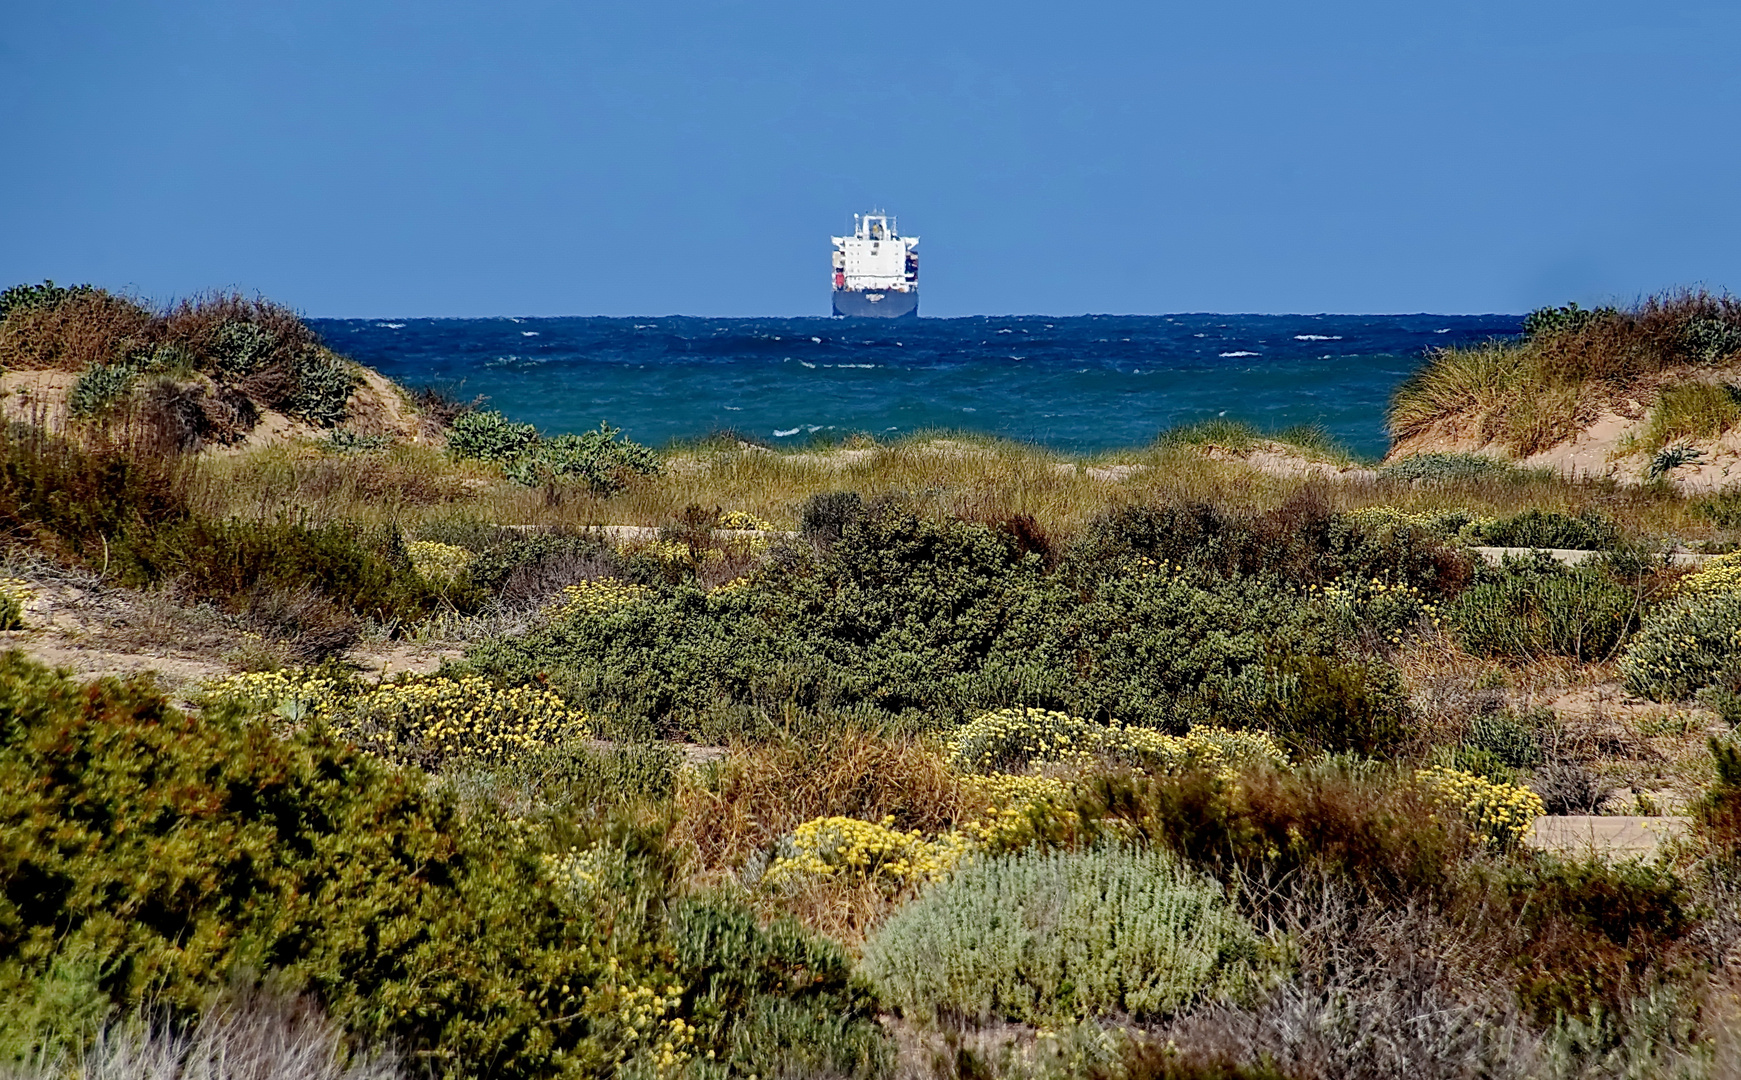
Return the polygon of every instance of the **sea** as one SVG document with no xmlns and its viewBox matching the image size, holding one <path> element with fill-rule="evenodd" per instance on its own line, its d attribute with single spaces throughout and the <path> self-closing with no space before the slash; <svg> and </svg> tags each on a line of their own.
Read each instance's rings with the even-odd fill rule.
<svg viewBox="0 0 1741 1080">
<path fill-rule="evenodd" d="M 1378 457 L 1387 448 L 1384 411 L 1392 392 L 1436 349 L 1518 334 L 1522 318 L 1514 315 L 1250 315 L 1180 314 L 1163 316 L 977 317 L 879 322 L 825 318 L 588 317 L 345 319 L 310 319 L 329 346 L 407 385 L 436 387 L 460 399 L 475 399 L 551 434 L 609 425 L 653 447 L 728 431 L 775 446 L 828 443 L 858 432 L 886 439 L 929 429 L 988 433 L 1080 454 L 1145 445 L 1169 427 L 1219 417 L 1246 421 L 1266 431 L 1315 423 L 1359 456 Z"/>
</svg>

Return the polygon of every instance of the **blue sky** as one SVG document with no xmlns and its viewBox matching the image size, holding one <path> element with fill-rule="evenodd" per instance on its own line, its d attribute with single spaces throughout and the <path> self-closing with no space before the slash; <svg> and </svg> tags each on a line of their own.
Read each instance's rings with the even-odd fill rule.
<svg viewBox="0 0 1741 1080">
<path fill-rule="evenodd" d="M 12 2 L 0 23 L 0 280 L 91 281 L 157 298 L 234 285 L 321 316 L 592 314 L 786 315 L 827 313 L 827 239 L 859 209 L 885 206 L 922 237 L 924 313 L 1521 311 L 1544 302 L 1622 300 L 1671 285 L 1741 286 L 1740 4 L 1533 0 L 1488 3 L 1132 2 L 667 2 L 603 3 L 187 0 L 171 3 Z"/>
</svg>

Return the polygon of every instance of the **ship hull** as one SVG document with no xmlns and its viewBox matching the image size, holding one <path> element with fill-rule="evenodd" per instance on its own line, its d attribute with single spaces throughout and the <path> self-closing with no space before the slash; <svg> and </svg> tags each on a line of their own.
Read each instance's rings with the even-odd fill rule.
<svg viewBox="0 0 1741 1080">
<path fill-rule="evenodd" d="M 837 316 L 886 319 L 917 318 L 918 290 L 903 292 L 890 291 L 882 292 L 873 292 L 836 289 L 833 293 L 833 314 Z"/>
</svg>

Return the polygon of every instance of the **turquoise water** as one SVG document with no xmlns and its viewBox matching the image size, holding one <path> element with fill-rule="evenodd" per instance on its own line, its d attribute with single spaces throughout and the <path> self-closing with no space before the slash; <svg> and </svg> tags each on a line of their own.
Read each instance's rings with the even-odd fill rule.
<svg viewBox="0 0 1741 1080">
<path fill-rule="evenodd" d="M 1518 333 L 1519 316 L 1357 315 L 1268 316 L 1192 314 L 1167 316 L 991 317 L 884 322 L 823 319 L 598 318 L 310 320 L 332 347 L 405 383 L 438 385 L 462 397 L 486 396 L 490 406 L 553 433 L 595 427 L 601 420 L 652 446 L 729 429 L 778 445 L 858 432 L 889 436 L 930 428 L 962 429 L 1023 439 L 1078 453 L 1145 444 L 1169 426 L 1222 415 L 1270 428 L 1319 423 L 1353 451 L 1373 457 L 1385 451 L 1383 411 L 1391 393 L 1432 348 Z"/>
</svg>

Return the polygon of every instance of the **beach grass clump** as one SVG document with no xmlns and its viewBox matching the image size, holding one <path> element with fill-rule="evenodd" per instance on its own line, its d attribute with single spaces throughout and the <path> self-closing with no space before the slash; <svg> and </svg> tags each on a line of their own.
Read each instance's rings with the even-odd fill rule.
<svg viewBox="0 0 1741 1080">
<path fill-rule="evenodd" d="M 1627 309 L 1560 310 L 1558 315 L 1536 319 L 1523 339 L 1432 351 L 1426 363 L 1394 393 L 1387 420 L 1394 439 L 1403 441 L 1442 421 L 1452 425 L 1458 434 L 1498 444 L 1523 457 L 1568 438 L 1637 380 L 1675 370 L 1714 366 L 1729 360 L 1741 339 L 1741 301 L 1695 289 L 1655 295 Z"/>
<path fill-rule="evenodd" d="M 1628 692 L 1657 701 L 1687 700 L 1703 688 L 1715 684 L 1727 669 L 1741 661 L 1741 591 L 1721 591 L 1680 597 L 1660 606 L 1644 623 L 1619 660 L 1619 672 Z"/>
<path fill-rule="evenodd" d="M 1663 387 L 1650 413 L 1642 440 L 1644 450 L 1654 451 L 1685 440 L 1705 441 L 1720 437 L 1741 422 L 1741 387 L 1705 382 L 1691 382 Z"/>
<path fill-rule="evenodd" d="M 1115 847 L 1071 852 L 1033 852 L 971 862 L 893 914 L 865 944 L 861 970 L 888 1004 L 913 1017 L 955 1016 L 985 1020 L 1002 1019 L 1043 1025 L 1061 1020 L 1122 1014 L 1141 1020 L 1165 1016 L 1198 999 L 1237 996 L 1252 987 L 1261 955 L 1257 935 L 1229 904 L 1219 885 L 1192 872 L 1167 853 Z"/>
<path fill-rule="evenodd" d="M 216 292 L 153 309 L 134 299 L 87 286 L 64 289 L 47 284 L 9 290 L 14 299 L 0 316 L 0 365 L 13 369 L 55 369 L 81 372 L 68 401 L 74 416 L 98 416 L 123 400 L 141 376 L 156 373 L 180 380 L 202 376 L 211 380 L 218 392 L 201 387 L 188 396 L 202 431 L 233 440 L 251 427 L 258 413 L 238 407 L 236 396 L 323 428 L 331 428 L 347 419 L 350 396 L 360 382 L 358 366 L 327 349 L 313 331 L 285 306 L 235 293 Z"/>
</svg>

